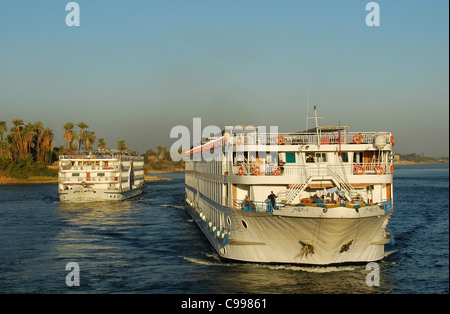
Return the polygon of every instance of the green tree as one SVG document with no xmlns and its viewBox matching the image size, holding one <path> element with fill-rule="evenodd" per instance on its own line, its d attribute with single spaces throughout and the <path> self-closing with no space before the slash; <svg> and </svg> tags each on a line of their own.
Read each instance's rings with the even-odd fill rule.
<svg viewBox="0 0 450 314">
<path fill-rule="evenodd" d="M 21 133 L 22 127 L 24 123 L 23 119 L 19 118 L 14 118 L 11 123 L 15 126 L 9 131 L 12 133 L 10 139 L 10 143 L 14 157 L 15 161 L 17 159 L 24 154 L 23 143 Z"/>
<path fill-rule="evenodd" d="M 7 132 L 7 123 L 4 121 L 0 121 L 0 140 L 2 140 L 3 142 L 5 132 Z"/>
<path fill-rule="evenodd" d="M 93 145 L 96 140 L 95 132 L 91 131 L 86 131 L 85 133 L 84 131 L 85 148 L 86 150 L 90 150 L 91 146 Z"/>
<path fill-rule="evenodd" d="M 81 144 L 84 139 L 83 137 L 84 129 L 89 128 L 89 126 L 83 122 L 80 122 L 76 125 L 79 127 L 80 131 L 78 147 L 78 152 L 82 151 L 81 150 Z"/>
<path fill-rule="evenodd" d="M 65 131 L 63 135 L 63 139 L 65 139 L 66 143 L 66 152 L 68 149 L 68 145 L 69 143 L 71 148 L 71 144 L 73 141 L 73 129 L 75 125 L 71 122 L 70 121 L 66 123 L 65 123 L 63 127 L 63 128 Z"/>
<path fill-rule="evenodd" d="M 43 163 L 47 163 L 51 162 L 50 157 L 53 150 L 53 142 L 54 136 L 52 128 L 47 127 L 43 130 L 42 149 Z"/>
<path fill-rule="evenodd" d="M 106 143 L 104 139 L 103 138 L 99 138 L 101 139 L 98 139 L 98 143 L 97 146 L 99 150 L 102 150 L 106 148 Z"/>
<path fill-rule="evenodd" d="M 125 150 L 123 151 L 127 150 L 127 148 L 125 140 L 119 140 L 117 143 L 117 148 L 120 150 Z"/>
</svg>

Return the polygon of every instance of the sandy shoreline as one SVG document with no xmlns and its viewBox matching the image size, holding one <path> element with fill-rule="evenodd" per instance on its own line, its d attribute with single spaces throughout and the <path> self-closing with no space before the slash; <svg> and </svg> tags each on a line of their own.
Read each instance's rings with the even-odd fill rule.
<svg viewBox="0 0 450 314">
<path fill-rule="evenodd" d="M 448 162 L 423 162 L 405 161 L 401 161 L 397 162 L 394 162 L 394 166 L 397 165 L 423 165 L 440 164 L 448 164 Z"/>
</svg>

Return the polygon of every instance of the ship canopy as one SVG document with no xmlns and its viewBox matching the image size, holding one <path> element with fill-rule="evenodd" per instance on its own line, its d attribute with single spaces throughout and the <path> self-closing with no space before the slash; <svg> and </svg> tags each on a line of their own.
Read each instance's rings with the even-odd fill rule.
<svg viewBox="0 0 450 314">
<path fill-rule="evenodd" d="M 296 132 L 299 133 L 303 134 L 310 133 L 315 133 L 319 132 L 324 133 L 329 132 L 333 132 L 341 130 L 348 130 L 349 127 L 348 126 L 336 125 L 325 125 L 323 126 L 318 126 L 307 130 Z"/>
</svg>

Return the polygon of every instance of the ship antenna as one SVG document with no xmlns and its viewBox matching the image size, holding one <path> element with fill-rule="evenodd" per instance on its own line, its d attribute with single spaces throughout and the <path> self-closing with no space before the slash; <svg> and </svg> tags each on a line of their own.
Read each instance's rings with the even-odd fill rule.
<svg viewBox="0 0 450 314">
<path fill-rule="evenodd" d="M 316 129 L 318 129 L 318 122 L 317 117 L 316 106 L 314 106 L 314 115 L 315 121 Z"/>
<path fill-rule="evenodd" d="M 306 126 L 305 131 L 309 130 L 308 129 L 308 117 L 309 101 L 309 88 L 308 86 L 307 95 L 307 103 L 306 118 Z"/>
</svg>

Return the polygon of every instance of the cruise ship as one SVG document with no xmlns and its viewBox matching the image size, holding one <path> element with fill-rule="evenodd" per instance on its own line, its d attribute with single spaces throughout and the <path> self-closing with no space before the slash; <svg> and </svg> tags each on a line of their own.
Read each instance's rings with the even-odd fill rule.
<svg viewBox="0 0 450 314">
<path fill-rule="evenodd" d="M 144 159 L 140 156 L 134 156 L 127 152 L 115 150 L 101 150 L 103 151 L 89 152 L 85 154 L 69 155 L 60 155 L 59 160 L 58 183 L 58 194 L 61 202 L 118 201 L 133 197 L 142 193 L 145 187 L 144 174 Z"/>
<path fill-rule="evenodd" d="M 242 127 L 205 140 L 185 153 L 185 207 L 220 256 L 226 259 L 250 262 L 324 265 L 344 263 L 377 261 L 384 257 L 384 245 L 394 243 L 394 237 L 386 225 L 393 210 L 393 156 L 394 138 L 390 132 L 351 132 L 347 126 L 334 125 L 320 126 L 314 128 L 296 133 L 261 133 L 256 129 L 250 132 Z"/>
</svg>

